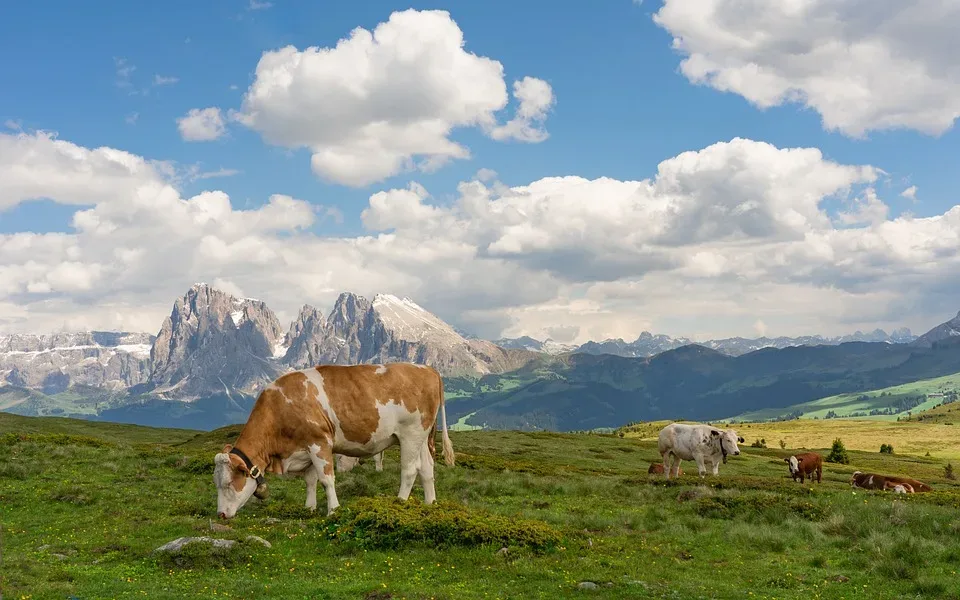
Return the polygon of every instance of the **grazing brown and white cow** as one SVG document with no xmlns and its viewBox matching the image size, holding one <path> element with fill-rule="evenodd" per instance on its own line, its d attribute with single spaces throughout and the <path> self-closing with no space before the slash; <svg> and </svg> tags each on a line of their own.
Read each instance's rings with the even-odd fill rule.
<svg viewBox="0 0 960 600">
<path fill-rule="evenodd" d="M 909 477 L 883 475 L 872 473 L 865 473 L 857 471 L 853 473 L 850 481 L 851 487 L 856 487 L 865 489 L 884 490 L 893 490 L 897 492 L 896 488 L 901 485 L 904 492 L 909 493 L 928 492 L 934 490 L 931 486 Z"/>
<path fill-rule="evenodd" d="M 651 463 L 648 469 L 648 474 L 665 474 L 664 465 L 660 463 Z M 684 473 L 682 467 L 680 467 L 677 475 L 683 475 Z"/>
<path fill-rule="evenodd" d="M 815 474 L 817 483 L 821 483 L 822 475 L 822 456 L 816 453 L 810 452 L 793 455 L 784 459 L 788 463 L 790 474 L 795 482 L 798 478 L 802 484 L 805 480 L 805 476 L 809 475 L 812 482 Z"/>
<path fill-rule="evenodd" d="M 728 454 L 737 455 L 741 454 L 737 442 L 743 443 L 744 439 L 733 429 L 720 429 L 704 424 L 693 424 L 671 423 L 659 431 L 658 448 L 663 460 L 663 466 L 667 479 L 677 476 L 681 460 L 695 460 L 700 477 L 706 476 L 706 463 L 711 463 L 713 475 L 718 475 L 720 459 L 726 464 Z"/>
<path fill-rule="evenodd" d="M 447 427 L 442 379 L 437 371 L 429 367 L 407 363 L 392 363 L 387 365 L 319 366 L 291 372 L 280 377 L 261 392 L 242 431 L 233 445 L 227 445 L 215 458 L 214 481 L 218 491 L 218 516 L 231 519 L 252 495 L 263 499 L 267 492 L 264 472 L 300 474 L 307 483 L 307 509 L 316 509 L 316 482 L 322 483 L 326 494 L 328 514 L 339 506 L 335 489 L 334 454 L 360 458 L 373 456 L 399 442 L 401 480 L 398 497 L 406 501 L 419 473 L 427 505 L 435 501 L 433 436 L 436 432 L 438 408 L 442 423 L 443 455 L 446 463 L 452 466 L 455 458 Z"/>
</svg>

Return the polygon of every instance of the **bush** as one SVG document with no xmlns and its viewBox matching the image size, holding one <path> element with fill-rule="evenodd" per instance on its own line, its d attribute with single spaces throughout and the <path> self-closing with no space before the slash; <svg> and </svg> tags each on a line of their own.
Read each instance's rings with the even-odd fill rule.
<svg viewBox="0 0 960 600">
<path fill-rule="evenodd" d="M 944 478 L 951 480 L 955 480 L 956 478 L 951 462 L 944 466 Z"/>
<path fill-rule="evenodd" d="M 765 448 L 767 447 L 766 443 L 765 438 L 761 438 L 759 439 L 754 441 L 751 445 L 751 447 L 760 448 Z"/>
<path fill-rule="evenodd" d="M 831 451 L 826 458 L 827 462 L 843 464 L 849 464 L 849 457 L 843 443 L 840 438 L 836 438 L 832 445 Z"/>
<path fill-rule="evenodd" d="M 786 448 L 786 444 L 785 440 L 781 439 L 779 442 L 779 445 L 781 449 L 785 449 Z"/>
<path fill-rule="evenodd" d="M 196 456 L 189 459 L 190 460 L 180 468 L 185 471 L 193 474 L 202 475 L 212 475 L 214 471 L 214 461 L 212 456 Z M 183 462 L 181 458 L 179 462 Z"/>
<path fill-rule="evenodd" d="M 891 445 L 886 444 L 882 444 L 880 448 L 880 453 L 893 454 L 894 452 L 893 446 Z"/>
<path fill-rule="evenodd" d="M 528 546 L 536 550 L 551 548 L 559 544 L 562 538 L 558 531 L 541 521 L 501 516 L 447 501 L 438 501 L 432 505 L 427 505 L 414 498 L 402 501 L 394 497 L 359 498 L 349 505 L 342 506 L 324 520 L 328 538 L 343 543 L 354 543 L 362 548 L 371 549 L 395 548 L 412 543 L 423 543 L 433 546 L 458 545 L 463 546 L 493 543 L 502 546 L 511 544 Z"/>
</svg>

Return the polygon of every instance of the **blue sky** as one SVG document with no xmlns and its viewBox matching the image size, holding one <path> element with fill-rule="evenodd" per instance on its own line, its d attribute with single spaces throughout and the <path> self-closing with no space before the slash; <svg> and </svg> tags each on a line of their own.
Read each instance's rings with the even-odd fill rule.
<svg viewBox="0 0 960 600">
<path fill-rule="evenodd" d="M 826 160 L 845 165 L 874 165 L 887 174 L 871 184 L 889 208 L 888 220 L 908 211 L 919 218 L 941 215 L 956 204 L 960 135 L 953 126 L 935 135 L 912 128 L 872 129 L 863 138 L 827 130 L 817 109 L 790 102 L 762 109 L 743 97 L 751 92 L 724 91 L 691 82 L 679 69 L 685 54 L 671 48 L 672 33 L 654 23 L 653 14 L 664 9 L 662 2 L 613 1 L 568 7 L 554 2 L 408 3 L 377 1 L 354 3 L 292 1 L 254 8 L 247 1 L 212 3 L 115 4 L 101 13 L 74 2 L 21 3 L 4 8 L 0 26 L 0 48 L 6 57 L 0 94 L 0 122 L 16 123 L 24 132 L 55 131 L 59 139 L 92 149 L 107 145 L 149 159 L 171 161 L 210 173 L 224 168 L 238 174 L 185 182 L 179 190 L 185 199 L 206 190 L 226 191 L 235 210 L 261 208 L 273 193 L 340 210 L 345 218 L 316 220 L 306 230 L 315 238 L 371 235 L 359 219 L 372 194 L 418 183 L 430 191 L 432 204 L 448 207 L 456 204 L 458 182 L 470 180 L 479 169 L 492 169 L 505 186 L 524 186 L 545 177 L 575 176 L 625 181 L 652 178 L 661 161 L 738 137 L 786 148 L 819 148 Z M 326 182 L 310 171 L 310 150 L 271 146 L 255 129 L 228 122 L 226 135 L 212 141 L 192 142 L 182 139 L 176 120 L 195 108 L 239 109 L 263 53 L 289 45 L 331 47 L 357 27 L 372 30 L 398 9 L 446 9 L 464 35 L 466 51 L 501 62 L 508 91 L 513 81 L 530 75 L 548 83 L 556 100 L 542 126 L 550 136 L 538 143 L 494 140 L 476 127 L 454 128 L 450 138 L 470 149 L 470 160 L 453 160 L 434 172 L 403 172 L 359 187 Z M 496 322 L 508 333 L 531 333 L 542 339 L 550 325 L 537 321 L 525 327 L 523 313 L 551 296 L 539 289 L 527 301 L 483 307 L 461 299 L 435 310 L 454 322 L 464 315 L 457 302 L 478 313 L 457 323 L 492 331 Z M 74 232 L 71 220 L 78 206 L 54 200 L 17 200 L 0 213 L 0 234 Z M 854 323 L 848 316 L 836 323 L 821 315 L 797 321 L 796 328 L 822 325 L 838 332 L 848 327 L 892 323 L 904 304 L 886 295 L 887 311 Z M 912 302 L 914 313 L 901 319 L 916 326 L 938 321 L 960 306 L 922 305 Z M 23 311 L 11 328 L 26 327 L 43 298 L 22 291 L 9 297 Z M 404 292 L 443 303 L 457 295 L 406 281 L 395 284 Z M 583 326 L 583 336 L 639 334 L 623 324 L 635 319 L 624 314 L 618 325 Z M 652 306 L 641 319 L 644 325 L 682 329 L 692 319 L 678 316 L 658 318 Z M 755 314 L 735 318 L 716 335 L 754 324 Z M 839 201 L 828 199 L 820 204 L 832 218 L 845 207 Z M 515 113 L 518 103 L 514 97 L 496 117 L 503 123 Z M 556 292 L 565 299 L 591 297 L 589 288 Z M 270 294 L 250 288 L 254 275 L 241 275 L 243 291 L 259 297 Z M 589 283 L 553 270 L 562 287 Z M 330 294 L 302 292 L 298 295 L 322 305 Z M 69 290 L 55 297 L 76 314 Z M 908 186 L 917 186 L 916 201 L 899 196 Z M 115 284 L 118 305 L 128 302 L 122 284 Z M 786 317 L 772 318 L 783 332 L 791 329 Z M 911 109 L 906 105 L 885 108 L 887 116 Z M 665 333 L 697 335 L 699 326 Z M 684 14 L 671 20 L 673 30 L 682 30 Z M 703 36 L 698 42 L 703 49 L 715 41 Z M 209 266 L 209 275 L 221 274 L 219 267 Z"/>
</svg>

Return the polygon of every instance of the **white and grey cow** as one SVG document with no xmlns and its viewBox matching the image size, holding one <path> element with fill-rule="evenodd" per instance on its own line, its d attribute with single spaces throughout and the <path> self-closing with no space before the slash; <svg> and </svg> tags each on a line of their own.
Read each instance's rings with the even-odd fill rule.
<svg viewBox="0 0 960 600">
<path fill-rule="evenodd" d="M 361 458 L 338 454 L 336 456 L 336 470 L 343 472 L 348 472 L 360 464 Z M 383 469 L 383 451 L 374 455 L 375 465 L 375 470 L 380 473 Z"/>
<path fill-rule="evenodd" d="M 696 462 L 700 477 L 706 476 L 707 463 L 711 464 L 713 475 L 718 475 L 719 462 L 727 463 L 727 455 L 739 456 L 738 442 L 743 443 L 744 439 L 733 429 L 722 429 L 704 424 L 693 424 L 671 423 L 663 428 L 659 433 L 658 448 L 663 459 L 664 473 L 667 478 L 677 478 L 681 460 L 692 460 Z"/>
</svg>

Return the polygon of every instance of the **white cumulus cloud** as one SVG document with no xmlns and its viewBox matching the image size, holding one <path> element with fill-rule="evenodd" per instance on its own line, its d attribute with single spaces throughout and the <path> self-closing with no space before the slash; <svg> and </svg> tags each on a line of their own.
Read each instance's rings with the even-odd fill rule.
<svg viewBox="0 0 960 600">
<path fill-rule="evenodd" d="M 177 119 L 178 128 L 182 138 L 186 141 L 213 141 L 223 136 L 226 132 L 224 119 L 220 109 L 215 106 L 203 109 L 192 109 L 184 116 Z"/>
<path fill-rule="evenodd" d="M 264 53 L 256 67 L 255 79 L 243 97 L 241 109 L 230 113 L 234 119 L 260 133 L 267 143 L 293 148 L 310 148 L 312 169 L 322 179 L 350 186 L 364 186 L 410 170 L 432 171 L 451 160 L 469 158 L 470 150 L 450 137 L 455 128 L 475 127 L 495 138 L 539 142 L 547 137 L 542 124 L 555 97 L 548 83 L 528 76 L 514 83 L 514 95 L 518 102 L 516 118 L 499 127 L 496 114 L 507 105 L 508 97 L 503 67 L 499 61 L 466 51 L 464 34 L 446 11 L 419 11 L 411 9 L 391 14 L 388 20 L 377 25 L 372 31 L 358 27 L 333 47 L 309 47 L 301 50 L 291 45 Z"/>
<path fill-rule="evenodd" d="M 239 211 L 224 192 L 211 189 L 187 198 L 179 190 L 174 166 L 110 148 L 87 149 L 43 133 L 0 134 L 0 211 L 41 197 L 76 207 L 68 233 L 0 233 L 0 331 L 48 331 L 63 327 L 156 330 L 176 297 L 196 281 L 215 281 L 265 300 L 284 318 L 291 318 L 304 301 L 328 308 L 341 291 L 407 294 L 456 325 L 491 338 L 507 335 L 556 336 L 562 323 L 564 341 L 636 336 L 644 329 L 676 335 L 743 335 L 762 330 L 770 335 L 835 334 L 876 327 L 928 327 L 954 314 L 959 286 L 954 275 L 960 268 L 960 206 L 931 217 L 892 216 L 875 189 L 883 173 L 877 166 L 838 164 L 813 148 L 782 148 L 738 137 L 652 164 L 647 178 L 624 181 L 609 178 L 549 177 L 511 188 L 495 180 L 493 172 L 460 184 L 454 201 L 441 201 L 418 183 L 373 193 L 361 217 L 364 233 L 352 236 L 321 235 L 323 221 L 344 218 L 335 210 L 276 193 L 259 207 Z"/>
<path fill-rule="evenodd" d="M 956 31 L 960 30 L 960 4 L 952 0 L 816 0 L 767 2 L 758 0 L 665 0 L 653 20 L 673 36 L 673 47 L 682 55 L 681 72 L 692 82 L 740 95 L 761 109 L 796 101 L 820 113 L 825 128 L 860 138 L 871 130 L 906 128 L 937 136 L 950 129 L 960 114 L 960 71 L 957 67 Z"/>
<path fill-rule="evenodd" d="M 519 103 L 517 115 L 505 124 L 492 129 L 490 135 L 493 139 L 500 140 L 514 139 L 526 142 L 542 142 L 549 136 L 543 126 L 549 110 L 555 104 L 555 98 L 551 86 L 543 80 L 528 76 L 514 83 L 513 94 Z"/>
</svg>

